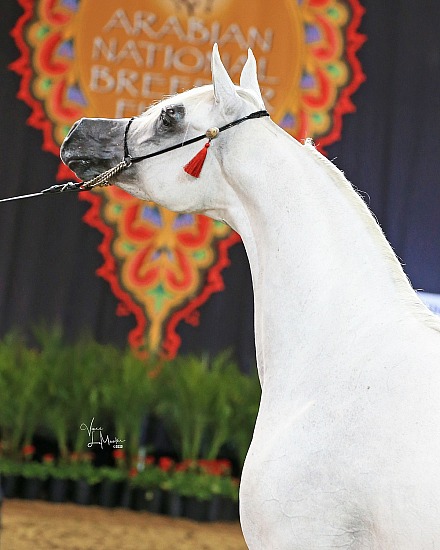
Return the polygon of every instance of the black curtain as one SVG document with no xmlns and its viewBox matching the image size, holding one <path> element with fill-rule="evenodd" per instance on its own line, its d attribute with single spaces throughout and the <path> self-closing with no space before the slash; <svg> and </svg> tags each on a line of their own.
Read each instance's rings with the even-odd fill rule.
<svg viewBox="0 0 440 550">
<path fill-rule="evenodd" d="M 362 0 L 366 11 L 360 30 L 369 38 L 358 54 L 368 79 L 353 97 L 357 112 L 344 117 L 342 139 L 326 149 L 328 155 L 363 194 L 405 266 L 414 287 L 440 294 L 440 32 L 440 4 L 435 0 L 415 3 L 411 0 Z M 60 323 L 72 340 L 86 330 L 99 341 L 125 346 L 128 331 L 134 326 L 134 318 L 115 316 L 117 302 L 106 282 L 94 274 L 103 261 L 97 249 L 102 236 L 80 220 L 89 206 L 72 194 L 0 204 L 0 337 L 13 327 L 18 326 L 27 331 L 38 322 Z M 53 154 L 42 151 L 42 134 L 26 124 L 31 110 L 16 97 L 20 78 L 7 67 L 19 54 L 9 33 L 23 10 L 14 0 L 0 0 L 0 196 L 5 197 L 34 192 L 53 185 L 59 162 Z M 248 264 L 242 244 L 237 244 L 230 250 L 231 266 L 223 272 L 226 290 L 212 296 L 202 308 L 198 328 L 181 323 L 178 330 L 182 338 L 182 352 L 207 350 L 214 353 L 228 347 L 233 349 L 244 371 L 253 368 L 254 360 L 252 289 Z"/>
</svg>

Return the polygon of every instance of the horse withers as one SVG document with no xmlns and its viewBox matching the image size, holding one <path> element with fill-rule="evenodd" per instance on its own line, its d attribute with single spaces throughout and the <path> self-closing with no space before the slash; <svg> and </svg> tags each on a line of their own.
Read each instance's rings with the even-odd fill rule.
<svg viewBox="0 0 440 550">
<path fill-rule="evenodd" d="M 240 518 L 245 539 L 251 550 L 310 550 L 337 548 L 383 550 L 440 550 L 440 323 L 418 299 L 391 248 L 369 210 L 340 171 L 314 148 L 312 142 L 299 143 L 263 114 L 265 108 L 257 81 L 256 62 L 250 51 L 238 87 L 231 82 L 214 45 L 212 56 L 212 85 L 190 90 L 158 103 L 135 119 L 83 119 L 74 126 L 62 146 L 61 159 L 83 179 L 92 178 L 127 158 L 127 168 L 114 177 L 113 183 L 131 194 L 177 212 L 199 212 L 227 223 L 241 235 L 249 258 L 254 290 L 257 363 L 263 393 L 253 438 L 245 463 L 240 488 Z"/>
</svg>

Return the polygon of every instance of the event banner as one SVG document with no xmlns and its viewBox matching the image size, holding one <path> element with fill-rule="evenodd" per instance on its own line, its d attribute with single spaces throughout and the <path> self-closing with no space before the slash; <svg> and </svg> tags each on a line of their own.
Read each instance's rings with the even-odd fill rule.
<svg viewBox="0 0 440 550">
<path fill-rule="evenodd" d="M 357 0 L 254 0 L 250 3 L 222 0 L 19 0 L 25 11 L 12 32 L 22 56 L 10 67 L 22 76 L 18 96 L 32 108 L 30 124 L 43 131 L 45 149 L 59 156 L 59 148 L 72 123 L 82 117 L 129 117 L 140 114 L 154 102 L 192 87 L 211 83 L 210 57 L 213 44 L 218 43 L 223 62 L 236 83 L 250 47 L 256 56 L 259 80 L 266 106 L 273 120 L 298 140 L 311 136 L 321 149 L 340 137 L 342 115 L 354 109 L 350 97 L 364 79 L 356 54 L 364 39 L 358 32 L 363 10 Z M 134 198 L 114 186 L 81 193 L 80 198 L 91 203 L 84 220 L 103 234 L 100 249 L 105 261 L 97 273 L 108 281 L 119 301 L 118 314 L 134 314 L 137 324 L 128 336 L 129 343 L 136 349 L 172 356 L 178 351 L 180 341 L 175 329 L 181 320 L 196 324 L 198 307 L 214 292 L 223 289 L 221 271 L 228 263 L 228 248 L 240 239 L 228 226 L 199 215 L 179 215 Z M 58 178 L 73 179 L 72 173 L 62 166 Z"/>
</svg>

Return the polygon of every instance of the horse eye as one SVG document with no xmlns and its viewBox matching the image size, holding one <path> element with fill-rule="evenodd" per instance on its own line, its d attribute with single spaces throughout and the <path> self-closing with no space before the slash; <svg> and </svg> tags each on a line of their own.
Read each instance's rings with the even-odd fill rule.
<svg viewBox="0 0 440 550">
<path fill-rule="evenodd" d="M 163 109 L 162 110 L 160 115 L 160 119 L 162 123 L 165 127 L 167 127 L 171 126 L 172 123 L 168 115 L 169 114 L 167 110 Z"/>
<path fill-rule="evenodd" d="M 176 127 L 183 119 L 185 115 L 185 109 L 183 105 L 169 105 L 161 109 L 160 118 L 159 116 L 161 126 L 163 130 L 169 130 Z"/>
</svg>

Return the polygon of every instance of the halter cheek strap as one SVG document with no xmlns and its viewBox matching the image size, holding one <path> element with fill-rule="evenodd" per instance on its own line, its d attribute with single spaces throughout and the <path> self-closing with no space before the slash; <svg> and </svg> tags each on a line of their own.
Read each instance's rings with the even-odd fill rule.
<svg viewBox="0 0 440 550">
<path fill-rule="evenodd" d="M 204 146 L 184 167 L 185 172 L 197 178 L 199 177 L 211 142 L 214 139 L 222 132 L 246 121 L 263 117 L 270 116 L 266 110 L 259 110 L 225 125 L 219 128 L 215 127 L 209 129 L 203 134 L 166 148 L 143 156 L 132 157 L 129 152 L 128 145 L 128 133 L 133 120 L 137 117 L 132 117 L 128 122 L 124 134 L 124 160 L 121 162 L 125 162 L 127 167 L 133 164 L 177 149 L 197 142 L 204 139 L 208 139 L 208 141 Z"/>
</svg>

